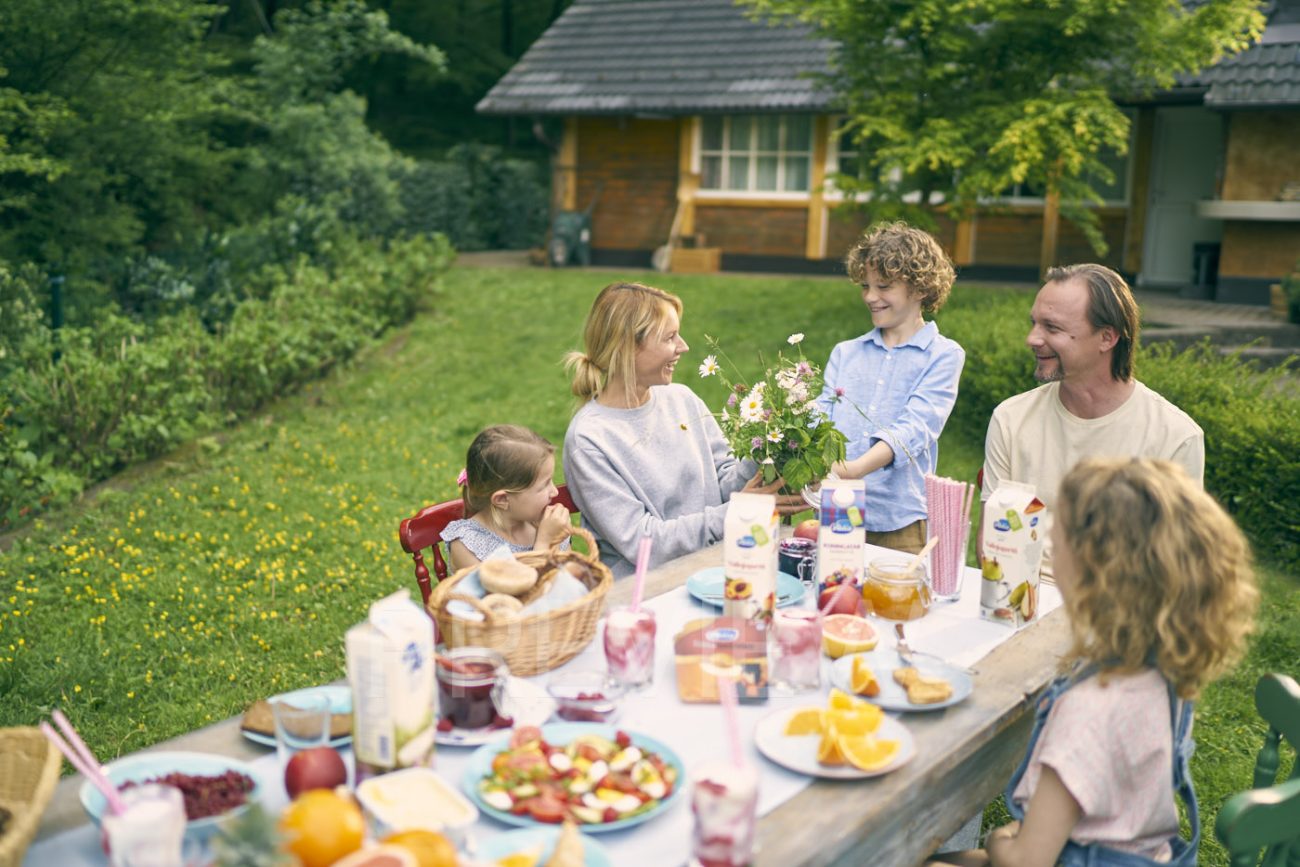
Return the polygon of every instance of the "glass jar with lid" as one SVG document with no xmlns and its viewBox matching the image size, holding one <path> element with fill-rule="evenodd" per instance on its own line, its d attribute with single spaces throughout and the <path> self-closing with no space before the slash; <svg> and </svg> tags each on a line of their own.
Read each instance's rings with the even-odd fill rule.
<svg viewBox="0 0 1300 867">
<path fill-rule="evenodd" d="M 914 557 L 902 554 L 891 554 L 873 558 L 868 565 L 868 574 L 862 590 L 863 600 L 875 616 L 894 621 L 906 621 L 918 619 L 927 612 L 932 600 L 932 594 L 924 561 L 908 572 L 908 567 Z"/>
</svg>

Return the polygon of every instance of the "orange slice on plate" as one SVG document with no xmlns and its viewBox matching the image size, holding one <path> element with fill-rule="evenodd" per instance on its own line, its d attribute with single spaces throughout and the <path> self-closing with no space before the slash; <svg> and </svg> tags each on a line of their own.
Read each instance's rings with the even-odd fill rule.
<svg viewBox="0 0 1300 867">
<path fill-rule="evenodd" d="M 841 737 L 837 746 L 842 756 L 855 767 L 864 771 L 875 771 L 887 766 L 900 751 L 899 741 L 878 739 L 871 735 L 861 738 Z"/>
<path fill-rule="evenodd" d="M 796 736 L 822 733 L 824 726 L 823 720 L 825 711 L 819 707 L 806 707 L 796 709 L 787 722 L 784 734 L 788 736 Z"/>
<path fill-rule="evenodd" d="M 496 861 L 496 867 L 535 867 L 539 862 L 544 848 L 540 845 L 535 847 L 508 855 Z"/>
<path fill-rule="evenodd" d="M 869 697 L 879 696 L 880 690 L 880 684 L 871 669 L 860 656 L 855 656 L 852 662 L 850 683 L 851 689 L 857 694 Z"/>
<path fill-rule="evenodd" d="M 841 749 L 840 737 L 833 728 L 829 728 L 822 736 L 818 747 L 817 760 L 820 764 L 835 766 L 844 765 L 846 761 L 845 756 Z"/>
<path fill-rule="evenodd" d="M 875 731 L 880 725 L 883 718 L 883 711 L 879 708 L 872 705 L 864 705 L 853 709 L 828 711 L 827 729 L 832 728 L 840 735 L 859 737 L 867 735 Z"/>
<path fill-rule="evenodd" d="M 834 614 L 823 619 L 823 652 L 833 659 L 852 653 L 866 652 L 876 648 L 878 641 L 878 634 L 870 622 L 864 618 L 848 614 Z"/>
</svg>

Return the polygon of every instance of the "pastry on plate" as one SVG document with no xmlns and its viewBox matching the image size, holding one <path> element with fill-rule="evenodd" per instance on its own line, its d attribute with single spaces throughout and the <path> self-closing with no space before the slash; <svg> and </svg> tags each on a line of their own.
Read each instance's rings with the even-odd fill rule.
<svg viewBox="0 0 1300 867">
<path fill-rule="evenodd" d="M 943 678 L 922 675 L 916 668 L 910 666 L 897 669 L 893 672 L 893 679 L 905 688 L 910 703 L 919 705 L 932 704 L 944 701 L 952 696 L 953 690 L 951 683 Z"/>
</svg>

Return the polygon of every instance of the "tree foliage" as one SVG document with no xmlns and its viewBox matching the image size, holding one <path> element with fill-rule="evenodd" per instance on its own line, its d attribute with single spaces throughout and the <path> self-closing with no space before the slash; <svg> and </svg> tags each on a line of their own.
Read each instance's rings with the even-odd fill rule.
<svg viewBox="0 0 1300 867">
<path fill-rule="evenodd" d="M 1212 0 L 1186 4 L 1175 0 L 907 0 L 744 0 L 759 17 L 801 19 L 838 44 L 829 82 L 841 98 L 846 115 L 844 128 L 859 149 L 860 176 L 836 179 L 843 189 L 871 193 L 869 207 L 877 215 L 927 220 L 925 205 L 943 200 L 957 217 L 971 214 L 980 200 L 993 197 L 1015 184 L 1025 184 L 1060 195 L 1062 214 L 1080 226 L 1097 250 L 1105 250 L 1091 205 L 1102 203 L 1096 186 L 1114 181 L 1104 155 L 1126 152 L 1130 123 L 1116 101 L 1135 99 L 1175 84 L 1177 75 L 1196 71 L 1248 46 L 1263 30 L 1259 0 Z"/>
</svg>

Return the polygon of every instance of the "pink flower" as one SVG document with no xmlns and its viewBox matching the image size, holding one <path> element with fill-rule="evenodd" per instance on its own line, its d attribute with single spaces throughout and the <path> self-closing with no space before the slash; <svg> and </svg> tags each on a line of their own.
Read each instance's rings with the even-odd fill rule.
<svg viewBox="0 0 1300 867">
<path fill-rule="evenodd" d="M 468 481 L 467 476 L 467 472 L 465 468 L 462 468 L 457 477 L 457 485 L 461 487 L 467 486 Z"/>
<path fill-rule="evenodd" d="M 838 386 L 835 390 L 836 397 L 843 397 L 845 393 L 844 388 Z"/>
</svg>

